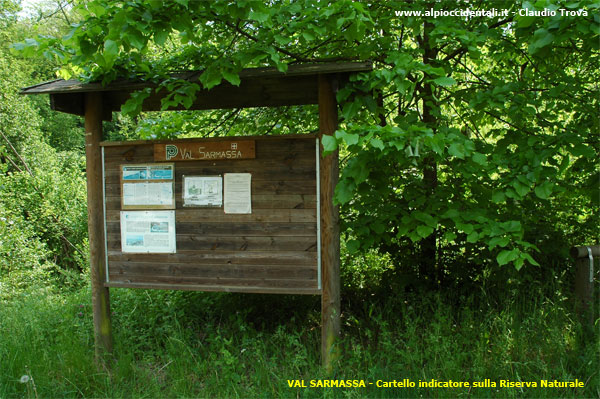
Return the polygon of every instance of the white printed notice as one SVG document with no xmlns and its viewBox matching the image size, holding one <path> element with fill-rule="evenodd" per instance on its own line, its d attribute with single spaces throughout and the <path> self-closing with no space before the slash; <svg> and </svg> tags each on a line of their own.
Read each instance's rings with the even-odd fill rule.
<svg viewBox="0 0 600 399">
<path fill-rule="evenodd" d="M 183 176 L 183 192 L 184 206 L 196 206 L 217 207 L 221 207 L 223 202 L 223 184 L 221 176 Z"/>
<path fill-rule="evenodd" d="M 251 173 L 226 173 L 224 176 L 224 213 L 229 214 L 251 214 Z"/>
<path fill-rule="evenodd" d="M 175 211 L 120 211 L 121 237 L 122 253 L 176 253 L 175 218 Z"/>
<path fill-rule="evenodd" d="M 123 183 L 123 205 L 149 205 L 172 206 L 174 205 L 173 182 L 140 182 L 138 183 Z"/>
</svg>

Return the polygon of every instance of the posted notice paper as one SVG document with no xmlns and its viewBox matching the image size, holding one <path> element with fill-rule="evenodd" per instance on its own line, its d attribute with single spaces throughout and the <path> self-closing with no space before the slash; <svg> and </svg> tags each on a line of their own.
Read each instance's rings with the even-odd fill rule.
<svg viewBox="0 0 600 399">
<path fill-rule="evenodd" d="M 229 214 L 251 214 L 251 173 L 226 173 L 224 176 L 224 213 Z"/>
<path fill-rule="evenodd" d="M 120 211 L 122 253 L 176 253 L 175 225 L 175 211 Z"/>
<path fill-rule="evenodd" d="M 223 185 L 221 176 L 183 176 L 183 192 L 184 206 L 201 206 L 222 207 L 222 185 Z"/>
</svg>

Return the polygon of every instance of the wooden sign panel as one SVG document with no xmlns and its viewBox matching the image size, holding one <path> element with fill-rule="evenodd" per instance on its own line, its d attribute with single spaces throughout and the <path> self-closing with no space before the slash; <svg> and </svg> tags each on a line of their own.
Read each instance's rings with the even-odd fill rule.
<svg viewBox="0 0 600 399">
<path fill-rule="evenodd" d="M 167 165 L 157 159 L 166 160 L 165 144 L 149 142 L 133 143 L 107 143 L 103 144 L 106 223 L 107 272 L 108 280 L 104 286 L 214 291 L 304 294 L 321 294 L 317 224 L 318 214 L 316 137 L 311 135 L 299 137 L 254 137 L 250 139 L 211 139 L 207 141 L 175 141 L 168 143 L 177 146 L 178 157 L 168 159 L 174 165 L 175 223 L 176 253 L 123 253 L 120 218 L 122 190 L 121 175 L 123 166 L 144 164 Z M 226 213 L 223 207 L 196 207 L 184 206 L 184 176 L 224 176 L 228 174 L 249 174 L 250 202 L 249 213 Z M 209 148 L 216 153 L 218 149 L 231 148 L 231 143 L 238 143 L 238 150 L 245 154 L 244 148 L 252 148 L 253 159 L 235 158 L 214 160 L 181 158 L 179 152 L 185 149 L 194 150 L 197 157 L 199 147 Z"/>
<path fill-rule="evenodd" d="M 229 140 L 227 141 L 207 141 L 171 143 L 165 144 L 154 144 L 154 161 L 195 161 L 237 159 L 255 159 L 255 140 Z"/>
</svg>

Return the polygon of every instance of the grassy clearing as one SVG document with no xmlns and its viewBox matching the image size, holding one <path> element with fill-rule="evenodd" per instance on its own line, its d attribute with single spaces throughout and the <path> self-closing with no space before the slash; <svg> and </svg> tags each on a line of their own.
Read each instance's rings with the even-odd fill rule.
<svg viewBox="0 0 600 399">
<path fill-rule="evenodd" d="M 0 358 L 3 362 L 0 377 L 0 397 L 295 397 L 309 398 L 328 397 L 599 397 L 598 349 L 593 339 L 586 344 L 580 337 L 579 324 L 568 310 L 565 300 L 528 300 L 524 294 L 520 301 L 510 301 L 495 307 L 477 304 L 473 298 L 466 298 L 462 307 L 449 303 L 439 295 L 410 295 L 380 304 L 354 303 L 346 304 L 352 311 L 343 315 L 344 337 L 340 344 L 343 351 L 332 377 L 325 376 L 319 366 L 319 299 L 314 297 L 269 296 L 113 289 L 112 295 L 115 348 L 112 373 L 96 369 L 93 360 L 92 320 L 89 289 L 59 295 L 49 290 L 25 292 L 3 302 L 0 311 Z M 587 383 L 585 388 L 377 388 L 377 380 L 390 381 L 406 379 L 418 384 L 418 380 L 491 381 L 538 381 L 542 379 L 568 381 L 577 378 Z M 367 388 L 290 388 L 287 381 L 293 379 L 304 380 L 305 386 L 318 379 L 366 380 Z M 19 382 L 22 375 L 30 375 L 33 379 L 26 383 Z"/>
</svg>

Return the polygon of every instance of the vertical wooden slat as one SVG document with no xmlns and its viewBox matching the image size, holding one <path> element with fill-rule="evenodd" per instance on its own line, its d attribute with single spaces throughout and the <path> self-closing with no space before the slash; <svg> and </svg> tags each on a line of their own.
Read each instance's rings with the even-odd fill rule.
<svg viewBox="0 0 600 399">
<path fill-rule="evenodd" d="M 108 288 L 103 286 L 106 279 L 104 235 L 104 225 L 102 179 L 102 165 L 101 152 L 99 144 L 102 139 L 102 94 L 96 92 L 86 93 L 85 100 L 85 133 L 87 188 L 88 220 L 92 298 L 96 359 L 101 362 L 104 354 L 112 352 L 112 339 L 109 292 Z"/>
<path fill-rule="evenodd" d="M 336 345 L 340 330 L 340 253 L 339 230 L 339 208 L 333 204 L 334 190 L 338 180 L 339 162 L 338 151 L 325 157 L 320 154 L 320 190 L 322 265 L 322 363 L 327 372 L 331 372 L 333 364 L 338 355 Z M 319 75 L 319 134 L 321 143 L 323 135 L 333 135 L 337 127 L 337 105 L 332 83 L 332 75 Z"/>
</svg>

